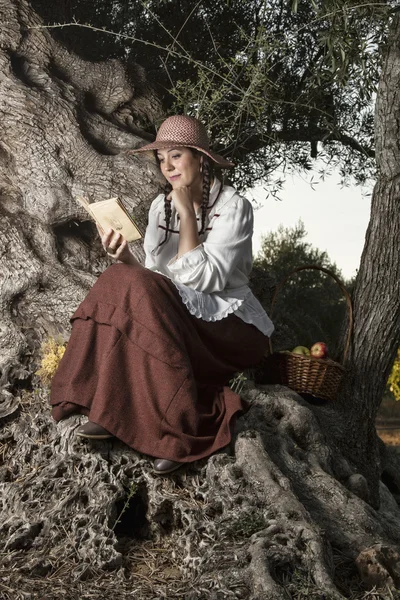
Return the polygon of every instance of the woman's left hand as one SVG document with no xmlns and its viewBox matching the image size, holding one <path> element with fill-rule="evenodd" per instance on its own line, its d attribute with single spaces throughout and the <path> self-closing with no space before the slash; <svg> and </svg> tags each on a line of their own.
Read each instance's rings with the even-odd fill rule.
<svg viewBox="0 0 400 600">
<path fill-rule="evenodd" d="M 134 258 L 130 250 L 127 242 L 122 235 L 110 228 L 104 234 L 100 229 L 96 223 L 96 226 L 101 237 L 101 241 L 104 249 L 110 257 L 111 256 L 114 260 L 118 260 L 124 263 L 130 264 Z"/>
<path fill-rule="evenodd" d="M 177 212 L 181 218 L 186 214 L 195 215 L 195 211 L 192 198 L 191 188 L 187 186 L 184 186 L 173 189 L 166 198 L 173 201 Z"/>
</svg>

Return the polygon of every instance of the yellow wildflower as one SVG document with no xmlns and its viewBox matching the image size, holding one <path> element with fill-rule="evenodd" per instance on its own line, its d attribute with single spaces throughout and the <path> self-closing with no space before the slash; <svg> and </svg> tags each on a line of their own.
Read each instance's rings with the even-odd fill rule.
<svg viewBox="0 0 400 600">
<path fill-rule="evenodd" d="M 397 353 L 397 357 L 394 362 L 392 370 L 388 380 L 389 389 L 393 394 L 396 400 L 399 401 L 400 399 L 400 347 Z"/>
<path fill-rule="evenodd" d="M 36 373 L 40 378 L 43 384 L 49 385 L 65 352 L 66 348 L 66 344 L 59 340 L 58 341 L 51 337 L 42 344 L 41 351 L 42 356 L 40 369 Z"/>
</svg>

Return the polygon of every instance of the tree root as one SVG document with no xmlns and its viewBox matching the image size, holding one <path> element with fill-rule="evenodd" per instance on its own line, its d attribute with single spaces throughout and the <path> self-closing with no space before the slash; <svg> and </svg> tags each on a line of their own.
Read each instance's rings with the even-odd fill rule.
<svg viewBox="0 0 400 600">
<path fill-rule="evenodd" d="M 159 477 L 152 472 L 151 462 L 117 441 L 86 443 L 75 437 L 73 432 L 83 417 L 71 418 L 57 424 L 50 419 L 46 393 L 42 390 L 24 396 L 20 417 L 4 425 L 1 437 L 2 448 L 0 533 L 6 548 L 0 555 L 0 569 L 7 574 L 2 580 L 7 587 L 34 588 L 45 594 L 49 580 L 53 582 L 53 599 L 63 590 L 64 598 L 74 598 L 71 590 L 80 589 L 81 597 L 95 577 L 108 590 L 108 570 L 116 572 L 123 599 L 126 581 L 136 588 L 135 598 L 163 597 L 163 590 L 168 589 L 168 598 L 181 598 L 179 589 L 185 588 L 186 598 L 239 598 L 256 600 L 296 598 L 293 590 L 306 585 L 310 598 L 338 599 L 349 597 L 360 598 L 373 580 L 392 591 L 398 586 L 399 508 L 382 483 L 382 507 L 377 512 L 333 476 L 334 450 L 328 447 L 312 413 L 295 394 L 283 388 L 254 389 L 250 385 L 245 393 L 253 406 L 238 422 L 234 456 L 221 452 L 206 460 L 184 467 L 169 477 Z M 138 557 L 150 543 L 151 551 L 148 560 L 154 565 L 158 561 L 151 553 L 163 552 L 163 574 Z M 372 572 L 381 574 L 378 581 L 367 568 L 370 549 L 378 543 L 380 550 L 374 552 Z M 346 558 L 346 568 L 352 565 L 352 581 L 346 581 L 345 569 L 337 562 L 338 553 Z M 149 568 L 153 575 L 142 580 L 140 573 Z"/>
</svg>

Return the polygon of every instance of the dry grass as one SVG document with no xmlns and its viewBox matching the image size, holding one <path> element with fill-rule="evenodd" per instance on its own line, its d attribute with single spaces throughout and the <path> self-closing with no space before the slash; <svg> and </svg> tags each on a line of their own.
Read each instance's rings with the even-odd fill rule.
<svg viewBox="0 0 400 600">
<path fill-rule="evenodd" d="M 386 445 L 400 447 L 400 429 L 392 429 L 394 430 L 386 429 L 382 429 L 378 427 L 377 432 L 379 436 Z"/>
<path fill-rule="evenodd" d="M 167 537 L 157 542 L 151 540 L 139 541 L 126 540 L 123 569 L 108 572 L 94 568 L 88 569 L 80 575 L 79 580 L 75 575 L 79 567 L 74 556 L 67 557 L 62 564 L 54 565 L 54 569 L 45 576 L 30 576 L 29 572 L 24 573 L 0 570 L 0 600 L 123 600 L 134 598 L 138 600 L 158 600 L 164 598 L 170 600 L 195 600 L 209 597 L 214 583 L 212 577 L 185 576 L 182 572 L 183 557 L 179 556 L 178 545 Z"/>
<path fill-rule="evenodd" d="M 392 446 L 399 447 L 400 449 L 400 402 L 396 402 L 392 397 L 386 395 L 379 409 L 376 422 L 377 432 L 379 436 L 385 444 Z"/>
<path fill-rule="evenodd" d="M 380 421 L 384 421 L 388 419 L 398 419 L 400 422 L 400 402 L 395 401 L 393 396 L 387 394 L 383 399 L 378 411 L 377 420 Z"/>
</svg>

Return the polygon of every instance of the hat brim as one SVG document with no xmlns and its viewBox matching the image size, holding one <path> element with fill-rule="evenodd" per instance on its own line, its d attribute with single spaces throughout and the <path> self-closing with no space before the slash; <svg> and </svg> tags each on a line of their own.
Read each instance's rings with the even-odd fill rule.
<svg viewBox="0 0 400 600">
<path fill-rule="evenodd" d="M 180 147 L 188 147 L 193 148 L 203 153 L 213 160 L 219 167 L 224 168 L 231 168 L 235 166 L 234 163 L 227 160 L 221 156 L 209 150 L 196 146 L 188 144 L 177 143 L 173 141 L 165 141 L 156 141 L 136 149 L 127 150 L 127 154 L 131 154 L 143 152 L 149 152 L 162 149 Z"/>
</svg>

